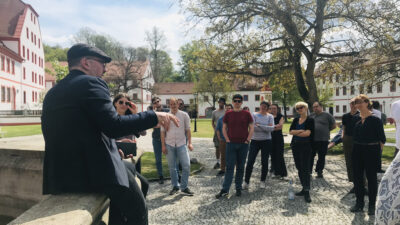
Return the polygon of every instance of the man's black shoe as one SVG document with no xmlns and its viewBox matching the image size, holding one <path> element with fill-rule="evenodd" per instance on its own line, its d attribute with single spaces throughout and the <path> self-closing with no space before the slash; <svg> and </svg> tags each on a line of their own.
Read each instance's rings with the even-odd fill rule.
<svg viewBox="0 0 400 225">
<path fill-rule="evenodd" d="M 223 190 L 221 190 L 215 197 L 218 199 L 222 197 L 224 197 L 228 195 L 228 192 L 227 192 Z"/>
<path fill-rule="evenodd" d="M 224 176 L 225 172 L 225 171 L 220 170 L 217 174 L 216 176 Z"/>
<path fill-rule="evenodd" d="M 169 193 L 169 195 L 173 195 L 177 193 L 179 190 L 179 188 L 178 187 L 174 187 Z"/>
<path fill-rule="evenodd" d="M 305 195 L 305 191 L 304 190 L 300 190 L 302 191 L 295 193 L 296 196 L 304 196 Z"/>
<path fill-rule="evenodd" d="M 311 200 L 310 196 L 309 191 L 305 191 L 304 194 L 304 198 L 307 203 L 311 203 Z"/>
<path fill-rule="evenodd" d="M 355 193 L 355 188 L 354 187 L 348 192 L 351 194 Z"/>
<path fill-rule="evenodd" d="M 213 168 L 216 169 L 220 168 L 220 163 L 217 162 L 214 166 Z"/>
<path fill-rule="evenodd" d="M 237 189 L 236 192 L 236 196 L 239 197 L 240 197 L 242 193 L 241 190 L 242 189 Z"/>
<path fill-rule="evenodd" d="M 374 215 L 375 215 L 375 206 L 373 205 L 371 206 L 369 206 L 368 211 L 368 215 L 371 215 L 369 216 Z"/>
<path fill-rule="evenodd" d="M 363 206 L 357 204 L 351 208 L 350 211 L 355 213 L 358 212 L 362 212 L 363 210 Z"/>
<path fill-rule="evenodd" d="M 164 180 L 163 176 L 160 176 L 159 179 L 159 184 L 164 184 Z"/>
<path fill-rule="evenodd" d="M 193 196 L 195 194 L 191 191 L 189 190 L 191 189 L 187 188 L 181 191 L 184 195 L 190 196 Z"/>
<path fill-rule="evenodd" d="M 323 178 L 323 172 L 322 171 L 318 171 L 317 174 L 317 178 Z"/>
</svg>

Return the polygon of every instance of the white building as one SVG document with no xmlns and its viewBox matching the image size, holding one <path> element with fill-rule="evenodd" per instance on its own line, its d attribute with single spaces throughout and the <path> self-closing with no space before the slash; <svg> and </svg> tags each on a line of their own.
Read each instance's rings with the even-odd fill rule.
<svg viewBox="0 0 400 225">
<path fill-rule="evenodd" d="M 194 83 L 190 82 L 178 82 L 174 83 L 157 83 L 155 86 L 155 92 L 158 97 L 160 97 L 163 107 L 169 107 L 169 99 L 172 97 L 183 100 L 186 108 L 190 111 L 194 108 L 195 102 Z M 260 102 L 265 100 L 266 101 L 271 102 L 271 91 L 269 90 L 264 91 L 251 89 L 246 90 L 237 88 L 237 90 L 232 92 L 227 95 L 226 103 L 231 103 L 231 97 L 235 94 L 241 94 L 243 97 L 243 102 L 242 107 L 248 106 L 251 112 L 259 111 Z M 196 101 L 198 109 L 198 117 L 201 118 L 210 117 L 213 110 L 212 99 L 212 95 L 198 95 Z M 217 102 L 215 107 L 218 107 Z"/>
<path fill-rule="evenodd" d="M 2 0 L 0 3 L 0 93 L 0 110 L 41 109 L 40 96 L 45 88 L 44 55 L 41 32 L 37 12 L 28 4 L 26 4 L 20 0 Z"/>
<path fill-rule="evenodd" d="M 132 99 L 138 106 L 138 112 L 141 112 L 146 111 L 151 104 L 152 92 L 155 82 L 151 68 L 149 59 L 148 61 L 142 62 L 136 62 L 137 74 L 138 79 L 139 83 L 139 87 L 129 91 L 128 94 Z"/>
</svg>

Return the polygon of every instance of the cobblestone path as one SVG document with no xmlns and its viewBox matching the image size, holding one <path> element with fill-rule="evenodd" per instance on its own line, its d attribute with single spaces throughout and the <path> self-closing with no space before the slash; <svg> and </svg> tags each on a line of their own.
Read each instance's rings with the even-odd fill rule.
<svg viewBox="0 0 400 225">
<path fill-rule="evenodd" d="M 347 193 L 353 185 L 347 181 L 346 169 L 343 156 L 327 156 L 327 161 L 323 179 L 315 178 L 315 172 L 311 180 L 312 189 L 311 193 L 312 203 L 307 205 L 302 197 L 297 197 L 293 200 L 288 200 L 287 194 L 288 188 L 288 180 L 293 178 L 295 191 L 299 191 L 301 187 L 297 178 L 297 170 L 295 169 L 291 151 L 285 151 L 285 158 L 288 169 L 289 177 L 285 180 L 273 179 L 269 174 L 267 180 L 268 187 L 264 189 L 259 188 L 261 161 L 260 156 L 258 156 L 253 172 L 249 190 L 243 192 L 241 197 L 235 197 L 234 183 L 231 188 L 231 196 L 218 200 L 214 197 L 220 190 L 223 177 L 216 177 L 217 170 L 212 169 L 215 162 L 215 150 L 211 139 L 201 139 L 193 138 L 195 150 L 190 154 L 192 158 L 197 158 L 204 166 L 204 170 L 198 174 L 189 177 L 189 186 L 196 194 L 192 197 L 185 196 L 178 194 L 172 196 L 168 195 L 171 188 L 169 179 L 162 185 L 152 181 L 147 201 L 149 209 L 149 220 L 150 224 L 168 225 L 173 224 L 247 224 L 330 224 L 373 224 L 373 217 L 369 217 L 366 212 L 355 214 L 348 211 L 355 201 L 355 196 Z M 369 199 L 366 197 L 366 206 Z"/>
</svg>

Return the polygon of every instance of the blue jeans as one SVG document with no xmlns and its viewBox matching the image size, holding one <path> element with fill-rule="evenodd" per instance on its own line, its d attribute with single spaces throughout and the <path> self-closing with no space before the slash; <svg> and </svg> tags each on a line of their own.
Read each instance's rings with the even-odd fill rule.
<svg viewBox="0 0 400 225">
<path fill-rule="evenodd" d="M 171 178 L 171 182 L 173 187 L 178 187 L 178 189 L 180 185 L 181 190 L 183 190 L 187 188 L 190 171 L 190 160 L 188 152 L 186 145 L 184 145 L 177 147 L 166 145 L 167 150 L 168 152 L 166 156 L 167 157 L 170 174 Z M 179 186 L 178 179 L 178 171 L 177 167 L 178 161 L 177 162 L 178 159 L 182 167 L 182 171 L 181 182 Z"/>
<path fill-rule="evenodd" d="M 152 140 L 154 155 L 155 155 L 156 165 L 157 170 L 159 177 L 163 177 L 162 166 L 162 151 L 161 140 L 159 139 L 154 139 Z"/>
<path fill-rule="evenodd" d="M 227 143 L 226 152 L 226 169 L 222 190 L 228 193 L 233 179 L 233 175 L 235 166 L 236 164 L 236 173 L 235 180 L 236 190 L 238 189 L 242 189 L 243 178 L 244 172 L 244 166 L 246 161 L 249 145 L 245 143 Z"/>
</svg>

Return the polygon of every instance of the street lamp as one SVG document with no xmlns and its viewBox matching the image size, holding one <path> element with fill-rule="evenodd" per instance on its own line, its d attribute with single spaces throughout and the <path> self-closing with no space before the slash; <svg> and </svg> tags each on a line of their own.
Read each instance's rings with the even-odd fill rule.
<svg viewBox="0 0 400 225">
<path fill-rule="evenodd" d="M 194 131 L 192 132 L 197 132 L 197 100 L 198 94 L 196 91 L 194 94 L 194 101 L 195 105 L 194 118 L 195 119 L 194 124 Z"/>
<path fill-rule="evenodd" d="M 383 100 L 383 113 L 385 113 L 385 100 Z"/>
</svg>

